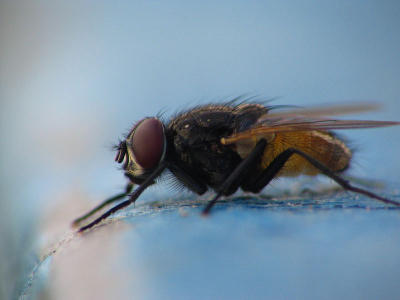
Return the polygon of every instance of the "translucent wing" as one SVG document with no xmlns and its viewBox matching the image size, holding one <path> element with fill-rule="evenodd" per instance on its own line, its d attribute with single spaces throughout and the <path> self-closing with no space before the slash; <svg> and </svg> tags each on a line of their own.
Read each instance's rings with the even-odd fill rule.
<svg viewBox="0 0 400 300">
<path fill-rule="evenodd" d="M 251 127 L 241 132 L 238 132 L 226 138 L 222 138 L 221 142 L 224 144 L 230 144 L 238 141 L 261 136 L 269 136 L 276 133 L 321 130 L 325 131 L 328 130 L 351 129 L 373 128 L 400 125 L 400 122 L 386 121 L 356 120 L 347 120 L 329 119 L 327 116 L 369 111 L 377 108 L 377 104 L 364 103 L 359 104 L 335 106 L 331 107 L 321 107 L 304 110 L 294 110 L 292 111 L 268 113 L 259 118 L 257 122 Z"/>
<path fill-rule="evenodd" d="M 331 106 L 323 106 L 307 108 L 296 107 L 295 109 L 287 111 L 273 112 L 268 114 L 263 117 L 267 118 L 271 118 L 278 117 L 282 118 L 295 116 L 312 117 L 330 116 L 335 115 L 335 116 L 348 114 L 361 113 L 371 111 L 375 111 L 379 109 L 380 105 L 376 103 L 366 102 L 361 102 L 353 104 L 347 104 Z M 275 105 L 270 108 L 275 109 Z"/>
</svg>

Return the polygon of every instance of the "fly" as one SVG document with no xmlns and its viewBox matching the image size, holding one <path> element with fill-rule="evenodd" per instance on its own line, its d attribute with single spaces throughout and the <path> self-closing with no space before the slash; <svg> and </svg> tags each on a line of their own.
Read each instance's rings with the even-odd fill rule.
<svg viewBox="0 0 400 300">
<path fill-rule="evenodd" d="M 371 128 L 400 125 L 400 122 L 384 121 L 346 120 L 333 119 L 332 116 L 372 110 L 377 107 L 372 104 L 360 104 L 302 109 L 294 109 L 290 111 L 276 111 L 274 106 L 266 106 L 259 103 L 242 102 L 238 104 L 233 101 L 225 104 L 212 104 L 196 107 L 179 114 L 166 123 L 155 117 L 144 118 L 135 125 L 117 148 L 116 161 L 123 164 L 125 174 L 129 181 L 125 192 L 108 199 L 85 215 L 75 220 L 73 225 L 78 225 L 99 210 L 112 203 L 128 196 L 128 199 L 115 206 L 87 225 L 80 228 L 79 232 L 89 229 L 117 211 L 135 202 L 142 192 L 149 187 L 167 168 L 184 187 L 199 195 L 203 194 L 211 187 L 216 193 L 203 210 L 204 215 L 208 214 L 213 206 L 222 195 L 229 196 L 239 189 L 247 192 L 258 193 L 276 177 L 294 177 L 302 174 L 312 176 L 323 174 L 331 178 L 346 190 L 361 194 L 385 203 L 400 206 L 400 203 L 355 186 L 340 175 L 349 168 L 352 157 L 352 152 L 345 142 L 336 136 L 331 130 Z M 134 184 L 139 186 L 132 192 Z"/>
</svg>

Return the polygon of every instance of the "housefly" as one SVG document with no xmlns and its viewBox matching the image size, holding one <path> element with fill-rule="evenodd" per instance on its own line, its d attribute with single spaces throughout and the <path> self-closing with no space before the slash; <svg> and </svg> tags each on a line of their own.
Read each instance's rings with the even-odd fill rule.
<svg viewBox="0 0 400 300">
<path fill-rule="evenodd" d="M 238 103 L 234 101 L 223 104 L 212 104 L 196 107 L 180 113 L 164 124 L 158 117 L 147 117 L 138 122 L 130 131 L 117 148 L 116 162 L 123 163 L 123 169 L 129 180 L 126 191 L 107 200 L 90 212 L 74 221 L 74 225 L 78 225 L 84 220 L 105 206 L 128 196 L 128 199 L 115 206 L 87 225 L 80 228 L 80 232 L 92 227 L 117 211 L 135 202 L 142 192 L 148 187 L 167 169 L 172 173 L 179 183 L 196 194 L 202 195 L 211 187 L 216 193 L 203 210 L 203 214 L 208 214 L 221 195 L 230 195 L 239 189 L 248 192 L 259 193 L 272 179 L 283 176 L 295 177 L 302 174 L 312 176 L 323 174 L 331 178 L 346 190 L 365 195 L 385 203 L 400 206 L 399 203 L 353 185 L 340 175 L 349 168 L 352 157 L 352 151 L 343 140 L 336 136 L 331 130 L 370 128 L 399 125 L 400 122 L 382 121 L 344 120 L 332 118 L 333 116 L 366 111 L 374 109 L 376 105 L 363 103 L 359 104 L 325 107 L 316 107 L 308 109 L 294 108 L 279 111 L 279 107 L 247 102 Z M 132 192 L 134 184 L 139 186 Z"/>
</svg>

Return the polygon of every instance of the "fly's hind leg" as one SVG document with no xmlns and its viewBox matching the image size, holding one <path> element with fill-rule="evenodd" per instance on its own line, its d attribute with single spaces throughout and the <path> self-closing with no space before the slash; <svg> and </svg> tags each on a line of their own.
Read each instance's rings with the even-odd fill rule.
<svg viewBox="0 0 400 300">
<path fill-rule="evenodd" d="M 331 170 L 323 164 L 317 160 L 305 153 L 297 149 L 293 148 L 288 148 L 288 149 L 279 154 L 270 164 L 267 168 L 263 170 L 261 174 L 255 179 L 250 182 L 247 182 L 244 188 L 245 189 L 255 193 L 259 192 L 275 177 L 292 155 L 296 154 L 301 156 L 305 159 L 310 163 L 322 173 L 332 179 L 346 190 L 365 195 L 371 198 L 373 198 L 387 204 L 391 204 L 393 205 L 400 206 L 400 203 L 380 196 L 373 193 L 369 191 L 356 187 L 352 185 L 346 180 Z"/>
<path fill-rule="evenodd" d="M 128 196 L 131 192 L 133 188 L 133 184 L 129 183 L 128 183 L 126 187 L 126 188 L 125 192 L 116 195 L 104 201 L 99 205 L 94 208 L 84 215 L 74 220 L 72 224 L 73 226 L 77 226 L 81 224 L 80 223 L 88 218 L 103 208 L 107 206 Z"/>
</svg>

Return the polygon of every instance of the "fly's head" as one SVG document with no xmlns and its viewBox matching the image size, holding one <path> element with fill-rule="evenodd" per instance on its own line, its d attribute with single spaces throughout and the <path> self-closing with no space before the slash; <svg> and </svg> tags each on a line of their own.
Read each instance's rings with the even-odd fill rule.
<svg viewBox="0 0 400 300">
<path fill-rule="evenodd" d="M 146 118 L 138 122 L 129 133 L 125 140 L 120 143 L 117 149 L 117 154 L 115 159 L 118 163 L 122 163 L 125 160 L 123 167 L 126 176 L 135 184 L 141 184 L 154 169 L 164 160 L 167 146 L 166 143 L 165 129 L 163 123 L 158 119 L 154 117 Z"/>
</svg>

